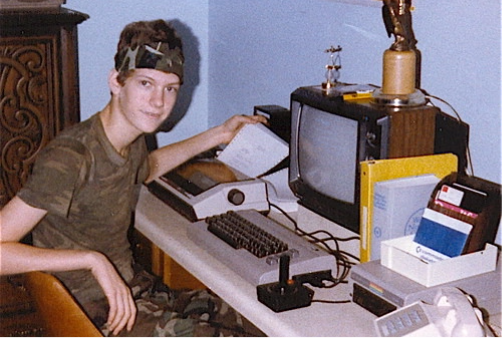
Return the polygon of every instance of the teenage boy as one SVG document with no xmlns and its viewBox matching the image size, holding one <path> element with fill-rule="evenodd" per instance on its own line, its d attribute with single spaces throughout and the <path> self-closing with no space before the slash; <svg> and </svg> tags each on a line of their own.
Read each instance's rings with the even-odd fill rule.
<svg viewBox="0 0 502 338">
<path fill-rule="evenodd" d="M 97 114 L 62 133 L 40 152 L 29 180 L 16 196 L 0 212 L 1 274 L 14 274 L 40 270 L 51 272 L 62 281 L 93 320 L 106 334 L 159 335 L 189 335 L 238 334 L 238 332 L 224 329 L 235 326 L 242 319 L 223 302 L 206 292 L 176 293 L 164 287 L 154 287 L 146 274 L 134 272 L 132 254 L 127 236 L 141 185 L 152 180 L 196 155 L 220 144 L 227 144 L 246 123 L 266 122 L 262 116 L 234 116 L 221 125 L 180 142 L 168 145 L 148 154 L 144 134 L 155 132 L 171 112 L 183 81 L 183 62 L 182 43 L 175 30 L 163 20 L 132 22 L 122 30 L 115 57 L 115 68 L 110 72 L 108 80 L 111 98 L 107 105 Z M 31 231 L 34 247 L 18 242 Z"/>
</svg>

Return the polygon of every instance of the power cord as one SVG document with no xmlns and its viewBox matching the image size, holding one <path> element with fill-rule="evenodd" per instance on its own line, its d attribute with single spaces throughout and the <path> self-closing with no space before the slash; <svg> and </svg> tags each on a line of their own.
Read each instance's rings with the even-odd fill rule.
<svg viewBox="0 0 502 338">
<path fill-rule="evenodd" d="M 321 288 L 331 288 L 342 283 L 347 283 L 347 279 L 351 267 L 357 263 L 359 259 L 353 255 L 344 251 L 340 250 L 339 242 L 343 242 L 360 239 L 356 236 L 345 238 L 339 238 L 324 230 L 319 230 L 309 233 L 303 230 L 298 226 L 297 222 L 280 207 L 270 202 L 270 206 L 275 208 L 280 212 L 293 224 L 295 233 L 300 236 L 304 237 L 310 242 L 321 245 L 327 252 L 335 257 L 338 269 L 337 276 L 328 278 L 325 272 L 314 273 L 307 277 L 307 275 L 301 278 L 308 278 L 318 285 L 312 285 Z M 328 285 L 323 283 L 319 283 L 317 279 L 322 278 L 323 281 L 328 281 L 332 283 Z M 327 242 L 333 242 L 334 248 Z M 322 238 L 318 238 L 321 234 L 325 236 Z"/>
<path fill-rule="evenodd" d="M 426 90 L 422 89 L 420 89 L 426 97 L 427 103 L 435 107 L 437 107 L 431 99 L 434 99 L 446 105 L 453 113 L 458 121 L 463 123 L 463 121 L 460 115 L 456 110 L 450 103 L 443 99 L 439 97 L 429 94 Z M 474 169 L 469 145 L 467 142 L 466 147 L 466 154 L 468 165 L 469 170 L 470 168 L 470 175 L 474 177 Z"/>
</svg>

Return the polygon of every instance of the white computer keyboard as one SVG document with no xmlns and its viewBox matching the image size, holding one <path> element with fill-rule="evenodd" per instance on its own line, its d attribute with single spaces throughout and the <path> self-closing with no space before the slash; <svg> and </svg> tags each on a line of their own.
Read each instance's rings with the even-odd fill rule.
<svg viewBox="0 0 502 338">
<path fill-rule="evenodd" d="M 257 226 L 287 244 L 287 249 L 282 252 L 273 253 L 259 258 L 244 248 L 236 249 L 208 230 L 208 223 L 204 220 L 191 224 L 186 228 L 188 237 L 211 255 L 223 263 L 247 281 L 256 286 L 277 281 L 279 276 L 279 259 L 282 254 L 286 253 L 290 255 L 289 277 L 301 274 L 327 270 L 331 270 L 333 275 L 337 274 L 336 258 L 316 245 L 297 235 L 292 231 L 255 210 L 240 210 L 228 212 L 234 213 Z M 228 213 L 218 216 L 228 218 Z"/>
</svg>

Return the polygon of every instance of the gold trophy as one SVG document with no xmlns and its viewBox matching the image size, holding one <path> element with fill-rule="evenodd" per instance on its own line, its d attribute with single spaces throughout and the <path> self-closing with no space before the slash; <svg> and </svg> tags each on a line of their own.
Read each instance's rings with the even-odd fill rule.
<svg viewBox="0 0 502 338">
<path fill-rule="evenodd" d="M 395 39 L 394 43 L 384 52 L 383 59 L 383 76 L 381 89 L 376 89 L 373 96 L 376 103 L 397 106 L 415 106 L 425 104 L 425 97 L 420 90 L 420 68 L 421 56 L 420 52 L 416 47 L 416 41 L 412 28 L 411 9 L 411 0 L 383 0 L 382 14 L 388 36 L 394 35 Z"/>
</svg>

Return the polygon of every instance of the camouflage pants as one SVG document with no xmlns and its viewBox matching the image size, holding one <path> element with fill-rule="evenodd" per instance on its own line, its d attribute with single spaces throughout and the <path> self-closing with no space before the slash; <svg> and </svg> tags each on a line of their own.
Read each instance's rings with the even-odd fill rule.
<svg viewBox="0 0 502 338">
<path fill-rule="evenodd" d="M 201 336 L 205 337 L 216 336 L 264 336 L 264 334 L 222 300 L 207 290 L 171 290 L 157 278 L 143 271 L 136 274 L 131 285 L 138 311 L 135 325 L 132 331 L 123 330 L 119 336 L 132 336 L 136 337 L 157 336 Z M 93 319 L 106 337 L 111 334 L 103 324 L 106 320 L 106 311 L 101 311 L 101 316 L 94 315 Z"/>
</svg>

